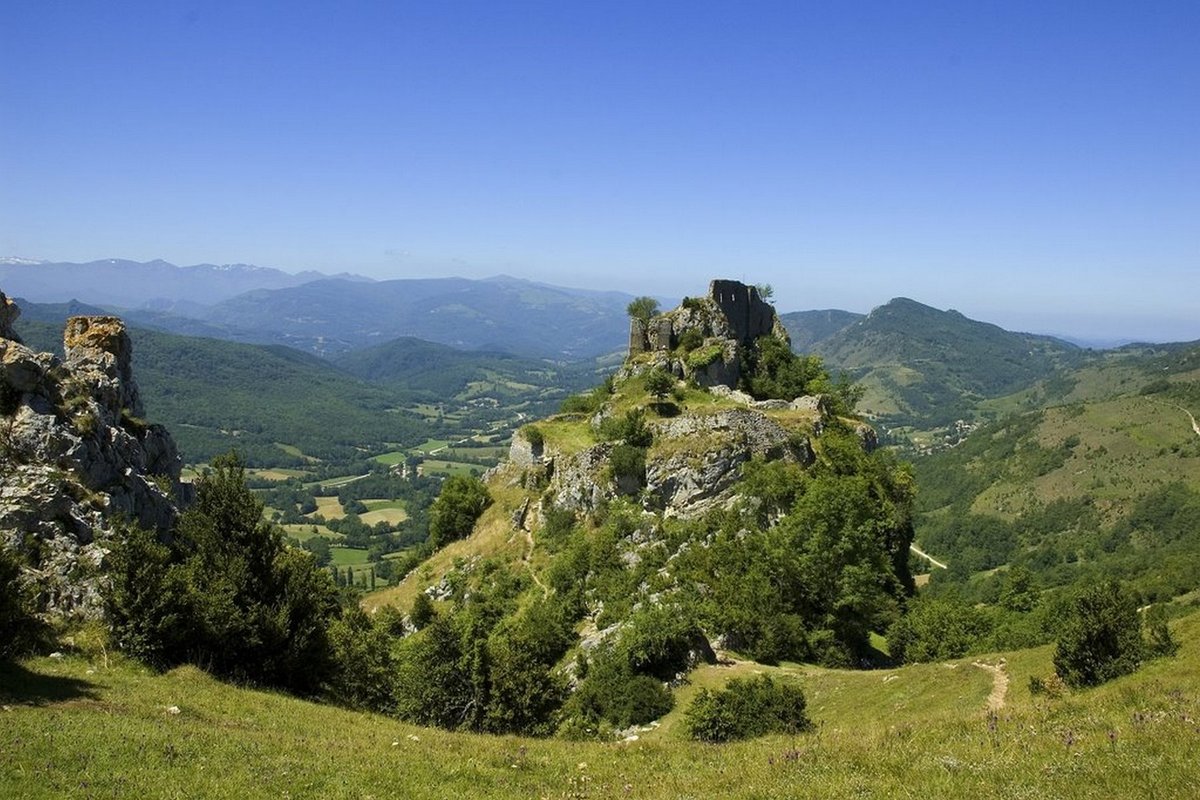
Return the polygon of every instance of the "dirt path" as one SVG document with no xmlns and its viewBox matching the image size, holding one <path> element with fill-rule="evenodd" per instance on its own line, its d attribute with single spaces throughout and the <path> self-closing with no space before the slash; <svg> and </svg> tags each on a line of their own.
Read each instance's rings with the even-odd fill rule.
<svg viewBox="0 0 1200 800">
<path fill-rule="evenodd" d="M 1191 424 L 1192 429 L 1197 436 L 1200 436 L 1200 423 L 1192 413 L 1185 407 L 1176 403 L 1172 403 L 1151 398 L 1153 402 L 1169 406 L 1176 408 L 1186 414 Z"/>
<path fill-rule="evenodd" d="M 919 556 L 927 560 L 934 566 L 944 569 L 948 569 L 948 565 L 934 558 L 920 549 L 914 544 L 910 544 L 910 550 Z"/>
<path fill-rule="evenodd" d="M 1188 409 L 1178 406 L 1188 416 L 1191 422 L 1192 428 L 1195 433 L 1200 437 L 1200 425 L 1193 414 Z"/>
<path fill-rule="evenodd" d="M 993 687 L 987 699 L 987 711 L 997 712 L 1004 707 L 1009 683 L 1009 678 L 1005 668 L 1005 663 L 1003 659 L 997 665 L 976 661 L 971 665 L 989 672 L 993 674 Z"/>
<path fill-rule="evenodd" d="M 548 598 L 551 592 L 550 588 L 543 583 L 534 569 L 531 562 L 534 548 L 534 539 L 531 531 L 525 530 L 524 533 L 528 546 L 527 550 L 523 557 L 523 562 L 532 579 L 537 586 L 543 590 L 544 597 Z"/>
</svg>

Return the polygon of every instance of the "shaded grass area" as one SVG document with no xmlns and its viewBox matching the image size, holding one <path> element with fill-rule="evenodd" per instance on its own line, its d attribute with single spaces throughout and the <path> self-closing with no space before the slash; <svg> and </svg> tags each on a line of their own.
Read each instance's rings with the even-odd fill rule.
<svg viewBox="0 0 1200 800">
<path fill-rule="evenodd" d="M 1009 704 L 992 720 L 983 712 L 988 676 L 965 661 L 872 672 L 845 672 L 784 665 L 805 684 L 815 732 L 721 746 L 694 744 L 669 735 L 623 743 L 580 743 L 460 734 L 417 728 L 382 716 L 350 712 L 272 693 L 221 684 L 192 666 L 157 675 L 118 659 L 109 668 L 76 655 L 0 667 L 0 695 L 7 710 L 0 711 L 0 797 L 43 797 L 603 797 L 675 798 L 686 797 L 1194 797 L 1200 775 L 1200 702 L 1197 695 L 1200 619 L 1195 614 L 1177 622 L 1184 653 L 1105 686 L 1057 700 L 1034 699 L 1023 688 L 1027 671 L 1046 667 L 1047 649 L 1006 654 L 1014 685 Z M 722 683 L 701 671 L 689 689 Z M 730 674 L 761 670 L 760 665 L 742 664 L 722 668 Z"/>
</svg>

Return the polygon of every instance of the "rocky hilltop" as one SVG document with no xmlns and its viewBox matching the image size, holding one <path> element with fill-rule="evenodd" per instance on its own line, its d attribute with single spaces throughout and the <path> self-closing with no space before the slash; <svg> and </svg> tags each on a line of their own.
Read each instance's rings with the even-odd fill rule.
<svg viewBox="0 0 1200 800">
<path fill-rule="evenodd" d="M 626 726 L 657 718 L 671 706 L 658 704 L 663 682 L 676 683 L 721 649 L 764 663 L 805 660 L 839 666 L 872 662 L 870 632 L 885 629 L 914 588 L 908 566 L 913 481 L 907 467 L 875 449 L 871 430 L 853 416 L 855 387 L 831 379 L 818 358 L 794 354 L 774 312 L 753 287 L 731 281 L 713 281 L 707 297 L 686 299 L 676 309 L 632 322 L 629 356 L 615 376 L 590 392 L 568 398 L 560 413 L 526 425 L 515 434 L 509 459 L 485 476 L 484 486 L 452 485 L 430 512 L 446 533 L 429 559 L 375 601 L 420 611 L 417 599 L 438 604 L 439 624 L 476 619 L 473 604 L 510 609 L 494 630 L 561 631 L 538 668 L 547 686 L 559 685 L 564 730 L 603 735 L 597 720 L 635 736 Z M 411 636 L 418 651 L 431 639 L 426 628 Z"/>
<path fill-rule="evenodd" d="M 591 438 L 601 440 L 580 449 L 576 446 L 582 437 L 563 433 L 584 421 L 569 413 L 517 431 L 508 462 L 523 471 L 521 481 L 546 486 L 546 499 L 559 508 L 588 513 L 617 497 L 638 497 L 646 510 L 684 518 L 696 517 L 727 503 L 734 496 L 742 465 L 754 458 L 809 465 L 815 458 L 813 440 L 821 434 L 833 414 L 828 397 L 818 393 L 757 399 L 743 389 L 747 371 L 758 369 L 764 339 L 771 339 L 790 354 L 788 335 L 775 312 L 754 287 L 730 280 L 713 280 L 706 298 L 685 298 L 679 307 L 646 320 L 631 318 L 629 354 L 615 381 L 615 391 L 585 421 Z M 643 392 L 647 375 L 660 370 L 673 378 L 672 399 L 631 406 L 629 396 Z M 875 435 L 868 425 L 852 421 L 865 449 L 874 449 Z M 695 395 L 684 401 L 689 386 Z M 643 451 L 631 456 L 628 446 Z"/>
<path fill-rule="evenodd" d="M 96 585 L 106 537 L 111 535 L 113 520 L 119 517 L 165 535 L 173 523 L 187 487 L 180 483 L 181 460 L 170 434 L 160 425 L 147 423 L 132 366 L 132 344 L 121 319 L 108 316 L 70 317 L 64 333 L 64 359 L 26 347 L 12 327 L 20 308 L 0 292 L 0 546 L 19 552 L 28 567 L 27 577 L 38 584 L 46 611 L 89 616 L 100 610 Z"/>
<path fill-rule="evenodd" d="M 703 298 L 685 298 L 678 308 L 646 320 L 631 318 L 629 345 L 629 363 L 646 364 L 665 369 L 680 378 L 689 379 L 702 387 L 719 386 L 735 388 L 739 385 L 744 359 L 760 337 L 771 336 L 790 346 L 788 334 L 771 305 L 761 298 L 756 287 L 729 280 L 711 281 L 708 296 Z"/>
</svg>

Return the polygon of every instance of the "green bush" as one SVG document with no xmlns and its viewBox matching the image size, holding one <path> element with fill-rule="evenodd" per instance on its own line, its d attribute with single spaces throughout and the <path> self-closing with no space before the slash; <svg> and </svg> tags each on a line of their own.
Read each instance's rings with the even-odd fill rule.
<svg viewBox="0 0 1200 800">
<path fill-rule="evenodd" d="M 277 529 L 262 519 L 262 502 L 245 487 L 244 468 L 236 456 L 214 458 L 212 471 L 196 481 L 196 502 L 180 517 L 170 548 L 159 543 L 148 533 L 131 529 L 116 548 L 106 602 L 115 640 L 121 648 L 159 668 L 189 660 L 221 676 L 302 691 L 317 689 L 333 667 L 327 628 L 338 612 L 337 593 L 329 576 L 308 553 L 287 547 Z"/>
<path fill-rule="evenodd" d="M 685 726 L 690 738 L 715 743 L 748 738 L 774 733 L 796 733 L 809 729 L 812 725 L 806 714 L 806 702 L 802 689 L 793 683 L 773 681 L 769 676 L 763 675 L 754 678 L 744 679 L 732 678 L 723 690 L 714 691 L 702 689 L 685 713 Z"/>
<path fill-rule="evenodd" d="M 1168 657 L 1176 655 L 1180 647 L 1179 643 L 1170 632 L 1165 606 L 1161 604 L 1156 604 L 1146 611 L 1142 621 L 1146 636 L 1145 646 L 1147 658 Z"/>
<path fill-rule="evenodd" d="M 32 593 L 20 580 L 20 565 L 16 558 L 0 545 L 0 659 L 12 657 L 25 653 L 37 643 L 44 632 L 44 628 L 35 615 Z"/>
<path fill-rule="evenodd" d="M 674 704 L 673 696 L 660 680 L 633 672 L 625 655 L 615 648 L 607 648 L 596 655 L 587 669 L 586 675 L 567 705 L 567 717 L 578 717 L 595 727 L 603 720 L 618 728 L 644 724 L 659 718 L 669 712 Z"/>
<path fill-rule="evenodd" d="M 537 449 L 544 445 L 544 435 L 540 429 L 532 424 L 528 424 L 521 427 L 518 432 L 533 448 Z"/>
<path fill-rule="evenodd" d="M 645 422 L 645 412 L 641 408 L 632 410 L 620 417 L 608 417 L 602 420 L 599 431 L 601 438 L 610 441 L 623 441 L 629 445 L 637 447 L 648 447 L 652 442 L 653 437 L 652 432 Z"/>
<path fill-rule="evenodd" d="M 646 466 L 645 459 L 646 453 L 645 449 L 627 444 L 619 444 L 613 450 L 610 456 L 610 462 L 614 477 L 634 479 L 640 484 L 644 484 Z"/>
<path fill-rule="evenodd" d="M 429 515 L 430 544 L 435 550 L 450 542 L 469 536 L 478 518 L 493 500 L 479 478 L 457 475 L 446 480 L 439 495 L 430 508 Z"/>
<path fill-rule="evenodd" d="M 1135 671 L 1145 656 L 1136 599 L 1115 581 L 1107 580 L 1089 586 L 1076 593 L 1059 630 L 1054 657 L 1055 669 L 1065 683 L 1073 687 L 1092 686 Z"/>
<path fill-rule="evenodd" d="M 703 345 L 704 337 L 699 328 L 687 328 L 679 338 L 678 346 L 680 350 L 686 353 L 690 352 Z"/>
<path fill-rule="evenodd" d="M 395 711 L 394 682 L 394 661 L 391 650 L 391 638 L 382 625 L 378 625 L 360 608 L 349 608 L 330 627 L 329 635 L 336 667 L 327 685 L 327 692 L 336 701 L 349 707 L 385 713 Z"/>
<path fill-rule="evenodd" d="M 957 599 L 947 598 L 921 598 L 911 602 L 908 613 L 888 628 L 887 637 L 889 652 L 896 660 L 907 663 L 938 661 L 964 656 L 985 639 L 990 631 L 989 620 L 981 611 Z"/>
</svg>

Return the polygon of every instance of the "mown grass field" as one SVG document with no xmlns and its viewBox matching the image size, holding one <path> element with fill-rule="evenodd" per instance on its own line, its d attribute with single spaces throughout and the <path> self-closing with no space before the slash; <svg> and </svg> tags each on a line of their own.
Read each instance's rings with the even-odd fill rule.
<svg viewBox="0 0 1200 800">
<path fill-rule="evenodd" d="M 461 734 L 415 727 L 378 715 L 351 712 L 273 693 L 221 684 L 192 666 L 157 675 L 118 658 L 73 654 L 61 659 L 38 658 L 0 668 L 0 796 L 7 798 L 89 797 L 572 798 L 817 798 L 897 797 L 916 798 L 1195 798 L 1200 790 L 1200 614 L 1176 621 L 1183 652 L 1102 687 L 1051 700 L 1029 696 L 1028 677 L 1049 671 L 1049 648 L 990 656 L 991 664 L 1004 657 L 1011 680 L 1004 707 L 992 718 L 983 709 L 992 685 L 990 675 L 967 660 L 882 671 L 848 672 L 787 665 L 807 689 L 814 732 L 719 746 L 695 744 L 681 739 L 680 710 L 668 716 L 658 730 L 622 743 L 581 743 Z M 740 664 L 704 668 L 679 695 L 683 701 L 700 688 L 762 667 Z"/>
</svg>

